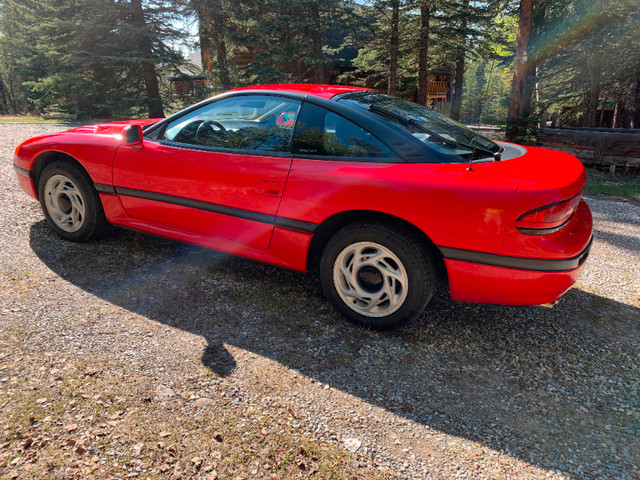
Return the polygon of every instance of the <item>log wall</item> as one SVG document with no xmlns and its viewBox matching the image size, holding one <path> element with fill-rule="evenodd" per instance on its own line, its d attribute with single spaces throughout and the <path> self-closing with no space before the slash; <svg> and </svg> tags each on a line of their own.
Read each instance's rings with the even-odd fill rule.
<svg viewBox="0 0 640 480">
<path fill-rule="evenodd" d="M 583 163 L 591 165 L 616 166 L 640 166 L 640 130 L 570 128 L 539 128 L 537 137 L 536 146 L 556 149 L 570 153 L 580 159 Z"/>
</svg>

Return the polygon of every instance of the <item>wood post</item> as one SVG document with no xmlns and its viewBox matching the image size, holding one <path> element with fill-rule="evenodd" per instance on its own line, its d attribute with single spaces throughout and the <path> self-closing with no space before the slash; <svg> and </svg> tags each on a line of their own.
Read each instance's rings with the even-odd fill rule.
<svg viewBox="0 0 640 480">
<path fill-rule="evenodd" d="M 548 122 L 548 114 L 547 112 L 543 112 L 541 115 L 540 124 L 540 128 L 547 128 Z"/>
</svg>

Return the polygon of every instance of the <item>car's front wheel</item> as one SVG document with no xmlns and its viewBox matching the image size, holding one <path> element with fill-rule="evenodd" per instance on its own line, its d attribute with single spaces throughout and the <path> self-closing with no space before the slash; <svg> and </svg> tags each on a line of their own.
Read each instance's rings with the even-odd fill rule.
<svg viewBox="0 0 640 480">
<path fill-rule="evenodd" d="M 358 224 L 347 225 L 335 234 L 328 243 L 321 258 L 320 275 L 324 293 L 341 313 L 350 320 L 367 327 L 381 330 L 397 327 L 418 316 L 430 300 L 435 286 L 435 271 L 432 257 L 423 242 L 408 229 L 382 224 Z"/>
<path fill-rule="evenodd" d="M 56 160 L 47 166 L 41 174 L 38 184 L 38 192 L 42 209 L 48 223 L 59 236 L 69 240 L 80 242 L 98 238 L 106 232 L 108 226 L 99 196 L 86 173 L 80 166 L 68 161 Z"/>
</svg>

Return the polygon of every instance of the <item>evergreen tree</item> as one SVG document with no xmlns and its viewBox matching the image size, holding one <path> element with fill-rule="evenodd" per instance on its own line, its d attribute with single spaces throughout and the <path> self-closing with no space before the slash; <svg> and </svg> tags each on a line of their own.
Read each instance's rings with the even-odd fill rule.
<svg viewBox="0 0 640 480">
<path fill-rule="evenodd" d="M 232 27 L 232 8 L 228 2 L 221 0 L 191 0 L 191 7 L 196 13 L 198 21 L 198 30 L 200 46 L 202 68 L 206 75 L 213 80 L 225 90 L 231 87 L 231 82 L 228 50 L 229 32 Z M 215 62 L 212 58 L 215 53 Z"/>
<path fill-rule="evenodd" d="M 28 91 L 22 83 L 43 75 L 43 64 L 36 48 L 39 32 L 36 27 L 38 23 L 39 5 L 35 0 L 5 0 L 0 3 L 0 78 L 4 95 L 3 109 L 8 113 L 16 114 L 25 112 L 29 108 Z"/>
<path fill-rule="evenodd" d="M 168 44 L 183 36 L 173 25 L 179 13 L 180 3 L 160 0 L 133 0 L 129 2 L 109 0 L 22 0 L 5 0 L 2 4 L 0 48 L 3 54 L 2 81 L 9 92 L 21 89 L 22 107 L 35 112 L 48 111 L 76 112 L 100 116 L 140 114 L 141 108 L 147 109 L 151 116 L 162 116 L 162 110 L 156 65 L 178 65 L 182 59 Z M 8 101 L 14 104 L 17 111 L 20 102 L 16 99 Z"/>
</svg>

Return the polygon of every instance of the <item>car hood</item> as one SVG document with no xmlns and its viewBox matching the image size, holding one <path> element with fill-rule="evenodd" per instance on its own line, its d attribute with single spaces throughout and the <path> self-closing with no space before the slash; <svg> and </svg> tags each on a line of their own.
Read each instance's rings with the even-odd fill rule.
<svg viewBox="0 0 640 480">
<path fill-rule="evenodd" d="M 162 119 L 158 118 L 156 119 L 142 119 L 121 121 L 87 125 L 80 126 L 69 130 L 67 132 L 79 133 L 100 134 L 105 135 L 120 134 L 123 128 L 130 125 L 140 125 L 144 127 L 156 123 Z"/>
</svg>

